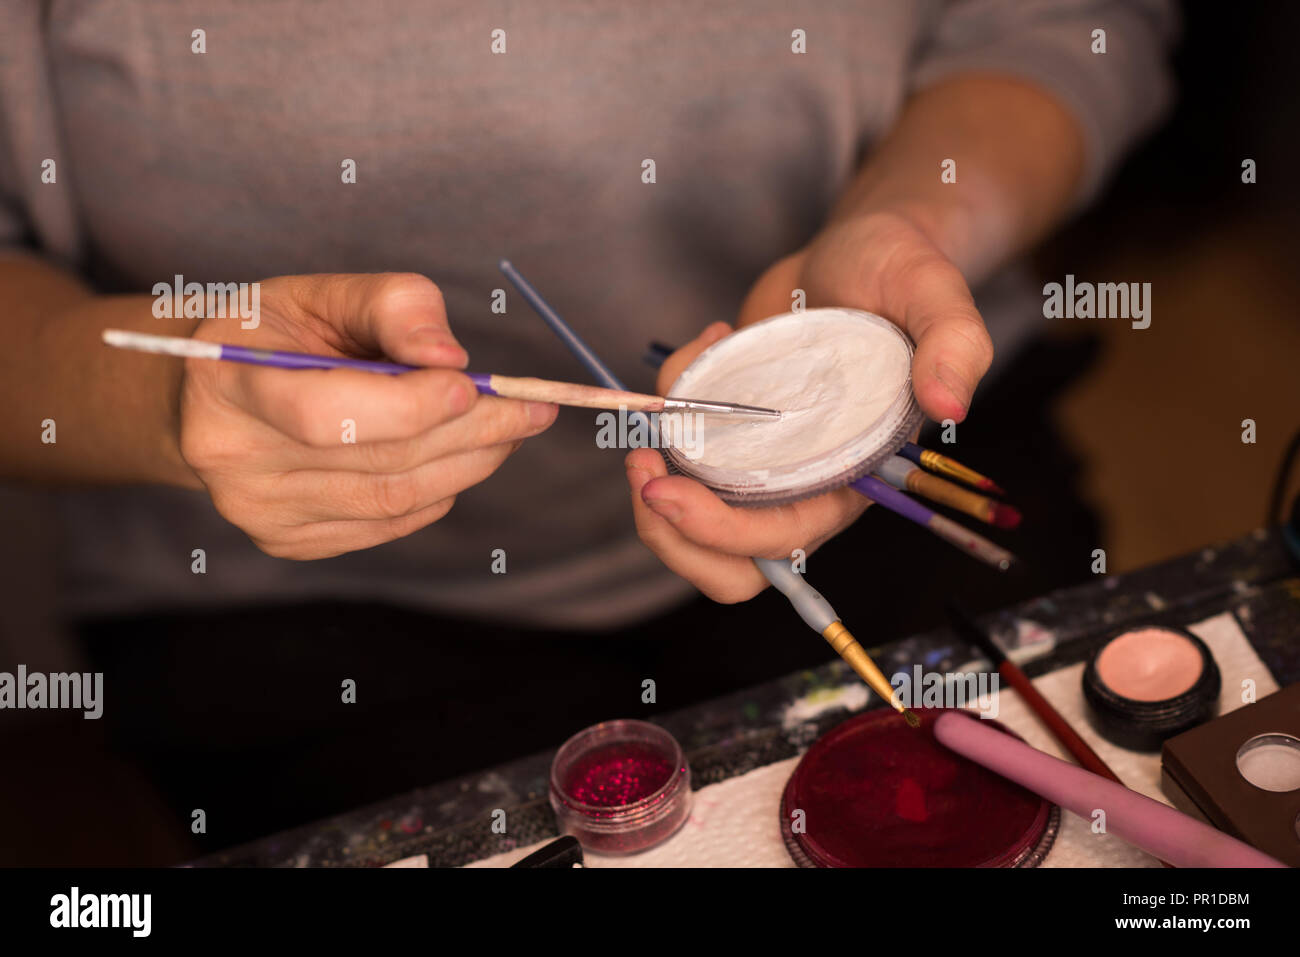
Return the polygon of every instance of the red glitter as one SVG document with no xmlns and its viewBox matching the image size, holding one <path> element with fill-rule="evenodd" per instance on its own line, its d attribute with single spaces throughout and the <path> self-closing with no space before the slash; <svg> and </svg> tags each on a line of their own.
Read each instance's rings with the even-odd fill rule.
<svg viewBox="0 0 1300 957">
<path fill-rule="evenodd" d="M 640 742 L 617 742 L 595 748 L 581 755 L 567 771 L 563 788 L 573 799 L 584 804 L 601 807 L 622 807 L 651 796 L 665 785 L 675 772 L 673 766 L 662 753 Z"/>
<path fill-rule="evenodd" d="M 632 854 L 658 844 L 676 832 L 689 817 L 691 803 L 690 772 L 681 749 L 666 731 L 646 722 L 629 719 L 600 723 L 570 738 L 558 752 L 552 766 L 549 794 L 561 833 L 575 835 L 587 851 L 605 854 Z"/>
</svg>

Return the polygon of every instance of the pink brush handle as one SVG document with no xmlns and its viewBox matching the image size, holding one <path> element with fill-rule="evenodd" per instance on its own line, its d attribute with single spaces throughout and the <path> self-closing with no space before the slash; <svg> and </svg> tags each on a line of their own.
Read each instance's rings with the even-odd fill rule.
<svg viewBox="0 0 1300 957">
<path fill-rule="evenodd" d="M 1107 831 L 1177 867 L 1287 867 L 1283 863 L 1234 838 L 1176 810 L 1075 765 L 1032 748 L 976 718 L 958 711 L 941 715 L 934 724 L 935 737 L 945 746 L 1090 821 L 1096 809 L 1104 810 Z"/>
</svg>

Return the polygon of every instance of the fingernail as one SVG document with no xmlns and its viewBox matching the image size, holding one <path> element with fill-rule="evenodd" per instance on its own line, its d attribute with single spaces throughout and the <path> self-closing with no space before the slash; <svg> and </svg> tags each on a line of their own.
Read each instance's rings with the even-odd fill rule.
<svg viewBox="0 0 1300 957">
<path fill-rule="evenodd" d="M 528 416 L 530 423 L 533 427 L 539 428 L 549 425 L 554 419 L 559 409 L 555 404 L 536 402 L 528 402 Z"/>
<path fill-rule="evenodd" d="M 680 506 L 672 500 L 663 498 L 649 499 L 643 499 L 647 505 L 660 515 L 669 521 L 675 523 L 681 519 L 683 512 Z"/>
<path fill-rule="evenodd" d="M 971 390 L 954 368 L 945 363 L 938 363 L 935 369 L 935 375 L 938 380 L 960 404 L 964 413 L 969 407 L 971 396 Z"/>
</svg>

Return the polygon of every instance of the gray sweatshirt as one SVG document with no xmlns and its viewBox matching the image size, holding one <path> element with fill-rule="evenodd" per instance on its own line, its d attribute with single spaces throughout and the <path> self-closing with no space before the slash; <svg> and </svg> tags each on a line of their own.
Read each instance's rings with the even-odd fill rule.
<svg viewBox="0 0 1300 957">
<path fill-rule="evenodd" d="M 589 377 L 512 291 L 504 315 L 491 311 L 499 258 L 511 258 L 632 388 L 652 389 L 653 373 L 638 362 L 646 341 L 685 342 L 711 321 L 733 319 L 746 290 L 764 268 L 808 239 L 865 156 L 889 129 L 909 92 L 964 70 L 997 70 L 1037 82 L 1077 115 L 1089 152 L 1080 203 L 1094 194 L 1125 148 L 1157 119 L 1170 94 L 1164 56 L 1174 20 L 1165 2 L 849 0 L 795 4 L 756 0 L 473 2 L 386 0 L 156 0 L 8 0 L 0 8 L 0 247 L 28 247 L 78 269 L 101 290 L 147 292 L 159 281 L 240 282 L 299 272 L 413 270 L 430 276 L 444 291 L 451 324 L 478 370 L 584 381 Z M 65 609 L 79 615 L 329 597 L 386 600 L 470 616 L 573 628 L 609 627 L 667 606 L 690 592 L 635 539 L 620 451 L 597 448 L 594 412 L 564 409 L 552 430 L 529 442 L 487 481 L 463 493 L 447 518 L 402 540 L 333 559 L 304 563 L 268 558 L 218 515 L 203 493 L 144 487 L 104 488 L 63 494 Z M 1036 309 L 997 309 L 988 297 L 979 300 L 1000 349 L 1035 322 Z M 206 575 L 191 572 L 193 549 L 205 549 Z M 506 574 L 493 573 L 493 550 L 504 550 Z M 1094 53 L 1094 30 L 1105 30 L 1106 53 Z M 355 183 L 343 183 L 343 161 L 355 161 Z M 655 160 L 655 183 L 643 182 L 645 159 Z M 52 158 L 56 182 L 41 182 Z"/>
</svg>

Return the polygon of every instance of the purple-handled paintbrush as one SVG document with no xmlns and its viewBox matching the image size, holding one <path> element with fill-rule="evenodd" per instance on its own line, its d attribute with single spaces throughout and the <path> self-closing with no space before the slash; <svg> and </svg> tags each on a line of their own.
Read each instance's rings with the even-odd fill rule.
<svg viewBox="0 0 1300 957">
<path fill-rule="evenodd" d="M 481 394 L 585 408 L 616 409 L 647 413 L 673 411 L 779 417 L 780 411 L 734 403 L 657 396 L 573 383 L 471 372 L 467 374 Z M 273 350 L 265 350 L 185 338 L 109 329 L 102 332 L 103 342 L 118 348 L 190 358 L 230 361 L 286 369 L 348 369 L 390 375 L 413 371 L 421 367 L 388 362 Z"/>
<path fill-rule="evenodd" d="M 1008 570 L 1015 561 L 1015 556 L 992 542 L 928 508 L 872 475 L 865 475 L 851 483 L 851 487 L 871 500 L 920 525 L 974 557 L 1002 571 Z"/>
</svg>

